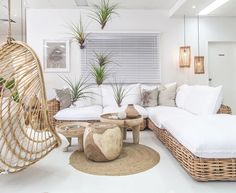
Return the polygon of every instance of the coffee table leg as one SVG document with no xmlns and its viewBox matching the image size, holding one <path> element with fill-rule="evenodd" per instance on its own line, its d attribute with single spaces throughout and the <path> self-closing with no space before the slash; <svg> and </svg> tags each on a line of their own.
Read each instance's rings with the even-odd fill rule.
<svg viewBox="0 0 236 193">
<path fill-rule="evenodd" d="M 123 139 L 126 140 L 127 138 L 127 128 L 125 126 L 123 129 Z"/>
<path fill-rule="evenodd" d="M 135 144 L 139 144 L 139 140 L 140 130 L 140 125 L 136 126 L 132 128 L 133 139 L 133 143 Z"/>
<path fill-rule="evenodd" d="M 79 147 L 78 151 L 81 151 L 82 153 L 83 149 L 83 136 L 79 136 L 81 137 L 78 137 L 78 141 Z"/>
<path fill-rule="evenodd" d="M 68 137 L 66 138 L 69 144 L 69 145 L 63 148 L 63 150 L 64 152 L 68 152 L 69 151 L 69 147 L 71 147 L 71 140 L 73 139 Z"/>
</svg>

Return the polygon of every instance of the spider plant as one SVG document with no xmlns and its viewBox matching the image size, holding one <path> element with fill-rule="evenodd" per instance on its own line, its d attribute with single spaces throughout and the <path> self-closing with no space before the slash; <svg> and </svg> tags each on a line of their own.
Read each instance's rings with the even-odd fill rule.
<svg viewBox="0 0 236 193">
<path fill-rule="evenodd" d="M 108 77 L 109 73 L 108 64 L 110 64 L 112 62 L 110 58 L 110 54 L 99 53 L 95 53 L 95 59 L 93 64 L 91 64 L 91 70 L 90 70 L 92 75 L 96 82 L 98 86 L 102 84 Z"/>
<path fill-rule="evenodd" d="M 72 104 L 73 104 L 80 99 L 87 98 L 91 97 L 88 95 L 92 93 L 87 90 L 90 88 L 90 84 L 88 84 L 88 78 L 81 77 L 78 81 L 72 81 L 67 77 L 63 77 L 59 76 L 60 78 L 66 82 L 70 90 L 71 96 L 71 100 Z"/>
<path fill-rule="evenodd" d="M 72 34 L 79 44 L 81 49 L 84 49 L 85 48 L 85 44 L 84 46 L 87 37 L 88 35 L 87 33 L 86 35 L 84 28 L 82 20 L 82 18 L 80 15 L 80 20 L 79 24 L 75 25 L 77 24 L 72 24 L 71 26 Z"/>
<path fill-rule="evenodd" d="M 119 83 L 118 84 L 115 80 L 115 83 L 112 84 L 112 87 L 114 95 L 115 100 L 119 108 L 120 106 L 121 108 L 121 104 L 124 99 L 128 94 L 129 90 L 128 92 L 127 88 L 125 88 L 123 84 Z"/>
<path fill-rule="evenodd" d="M 109 20 L 110 20 L 113 14 L 117 14 L 117 12 L 115 11 L 118 7 L 118 4 L 111 4 L 109 0 L 101 0 L 100 3 L 101 4 L 94 4 L 93 7 L 91 18 L 93 19 L 101 25 L 101 29 L 105 29 L 104 28 Z"/>
</svg>

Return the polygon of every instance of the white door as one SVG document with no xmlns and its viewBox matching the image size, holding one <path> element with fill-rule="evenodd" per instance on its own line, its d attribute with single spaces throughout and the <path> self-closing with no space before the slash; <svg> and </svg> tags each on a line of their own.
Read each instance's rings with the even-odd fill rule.
<svg viewBox="0 0 236 193">
<path fill-rule="evenodd" d="M 209 43 L 209 84 L 212 86 L 216 86 L 221 85 L 223 86 L 224 98 L 224 103 L 232 108 L 233 114 L 236 114 L 236 43 L 231 42 L 233 43 Z"/>
</svg>

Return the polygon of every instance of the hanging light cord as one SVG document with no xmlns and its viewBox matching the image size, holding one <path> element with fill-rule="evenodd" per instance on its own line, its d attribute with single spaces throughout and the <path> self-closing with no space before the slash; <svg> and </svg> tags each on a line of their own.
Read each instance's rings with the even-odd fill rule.
<svg viewBox="0 0 236 193">
<path fill-rule="evenodd" d="M 186 46 L 186 16 L 184 14 L 184 46 Z"/>
<path fill-rule="evenodd" d="M 199 16 L 197 17 L 197 21 L 198 25 L 197 23 L 198 29 L 198 56 L 200 56 L 200 34 L 199 36 L 200 32 L 200 27 L 199 20 Z"/>
<path fill-rule="evenodd" d="M 8 0 L 8 31 L 7 42 L 10 43 L 12 43 L 10 42 L 14 40 L 12 37 L 11 21 L 11 2 L 12 1 Z"/>
</svg>

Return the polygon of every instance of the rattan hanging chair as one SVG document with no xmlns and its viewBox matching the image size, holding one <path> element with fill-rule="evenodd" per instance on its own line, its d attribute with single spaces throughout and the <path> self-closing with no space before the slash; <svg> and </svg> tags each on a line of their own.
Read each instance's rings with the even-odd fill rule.
<svg viewBox="0 0 236 193">
<path fill-rule="evenodd" d="M 10 13 L 10 0 L 9 1 L 9 30 L 7 42 L 3 43 L 0 47 L 0 174 L 11 173 L 19 171 L 26 168 L 44 157 L 52 150 L 60 144 L 60 140 L 56 132 L 51 126 L 49 122 L 44 81 L 41 66 L 38 58 L 32 49 L 24 43 L 15 41 L 11 38 Z"/>
</svg>

